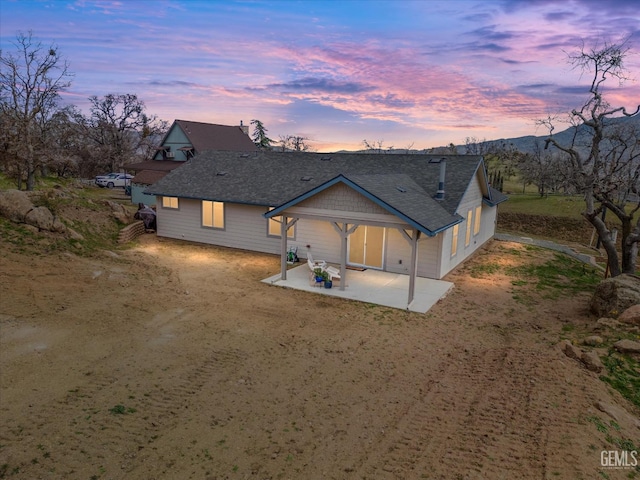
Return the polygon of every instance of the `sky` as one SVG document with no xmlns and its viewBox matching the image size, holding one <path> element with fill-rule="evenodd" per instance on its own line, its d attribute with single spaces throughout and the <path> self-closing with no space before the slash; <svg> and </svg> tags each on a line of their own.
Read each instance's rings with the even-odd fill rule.
<svg viewBox="0 0 640 480">
<path fill-rule="evenodd" d="M 628 39 L 631 49 L 625 63 L 632 77 L 621 86 L 613 80 L 605 83 L 608 102 L 633 108 L 640 103 L 640 0 L 396 0 L 252 1 L 180 0 L 0 0 L 0 49 L 13 52 L 16 34 L 30 32 L 46 46 L 56 44 L 74 76 L 62 99 L 87 113 L 90 95 L 135 94 L 146 104 L 146 112 L 169 122 L 178 119 L 232 125 L 260 120 L 274 141 L 285 135 L 305 136 L 315 151 L 362 150 L 364 140 L 387 147 L 422 149 L 465 142 L 467 138 L 486 140 L 544 134 L 535 121 L 580 107 L 587 98 L 591 77 L 570 66 L 567 55 L 584 45 L 590 47 Z"/>
</svg>

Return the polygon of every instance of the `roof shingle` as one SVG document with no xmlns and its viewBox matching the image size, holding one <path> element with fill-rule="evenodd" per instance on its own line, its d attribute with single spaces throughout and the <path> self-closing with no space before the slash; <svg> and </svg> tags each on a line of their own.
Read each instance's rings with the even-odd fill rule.
<svg viewBox="0 0 640 480">
<path fill-rule="evenodd" d="M 196 156 L 147 189 L 147 193 L 169 196 L 265 206 L 280 206 L 295 199 L 341 175 L 390 207 L 402 213 L 432 232 L 448 225 L 459 222 L 461 218 L 455 212 L 472 179 L 480 167 L 484 171 L 482 156 L 446 156 L 445 200 L 439 201 L 433 200 L 438 186 L 440 164 L 428 162 L 442 156 L 407 154 L 314 153 L 257 151 L 248 155 L 235 152 L 212 152 Z M 225 171 L 225 176 L 216 174 Z"/>
</svg>

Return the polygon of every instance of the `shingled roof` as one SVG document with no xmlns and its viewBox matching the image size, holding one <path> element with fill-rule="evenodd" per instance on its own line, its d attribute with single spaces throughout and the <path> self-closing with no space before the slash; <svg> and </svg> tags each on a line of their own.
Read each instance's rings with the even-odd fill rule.
<svg viewBox="0 0 640 480">
<path fill-rule="evenodd" d="M 224 150 L 240 152 L 252 152 L 257 150 L 256 146 L 248 135 L 244 132 L 240 126 L 231 126 L 181 120 L 175 120 L 189 140 L 197 154 L 209 150 Z"/>
<path fill-rule="evenodd" d="M 172 170 L 182 165 L 182 162 L 178 162 L 167 160 L 148 160 L 142 162 L 125 165 L 125 170 L 132 170 L 136 172 L 140 172 L 144 170 L 148 170 L 161 171 L 167 172 Z"/>
<path fill-rule="evenodd" d="M 197 156 L 147 189 L 145 193 L 167 196 L 274 207 L 273 214 L 339 181 L 348 184 L 393 213 L 409 220 L 426 233 L 432 233 L 463 220 L 455 211 L 476 172 L 481 169 L 485 178 L 482 156 L 446 156 L 445 198 L 441 202 L 434 199 L 437 189 L 442 155 L 333 153 L 329 154 L 260 151 L 252 153 L 220 152 L 211 151 Z M 485 200 L 497 203 L 502 199 L 492 198 L 493 190 L 486 185 Z"/>
</svg>

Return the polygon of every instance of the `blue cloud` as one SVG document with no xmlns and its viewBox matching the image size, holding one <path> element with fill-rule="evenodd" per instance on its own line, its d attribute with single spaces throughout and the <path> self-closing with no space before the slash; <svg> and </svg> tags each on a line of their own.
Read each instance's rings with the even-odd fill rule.
<svg viewBox="0 0 640 480">
<path fill-rule="evenodd" d="M 172 87 L 177 86 L 192 87 L 196 87 L 200 85 L 196 83 L 177 80 L 166 81 L 156 80 L 152 80 L 144 83 L 153 86 L 163 86 Z"/>
<path fill-rule="evenodd" d="M 478 36 L 484 40 L 500 41 L 505 40 L 510 40 L 516 37 L 513 33 L 496 31 L 496 25 L 487 25 L 469 32 L 470 35 Z"/>
<path fill-rule="evenodd" d="M 312 92 L 341 93 L 348 94 L 361 93 L 371 91 L 375 88 L 360 83 L 350 82 L 343 82 L 330 79 L 307 77 L 305 78 L 284 83 L 274 83 L 267 85 L 270 88 L 275 88 L 285 90 Z"/>
</svg>

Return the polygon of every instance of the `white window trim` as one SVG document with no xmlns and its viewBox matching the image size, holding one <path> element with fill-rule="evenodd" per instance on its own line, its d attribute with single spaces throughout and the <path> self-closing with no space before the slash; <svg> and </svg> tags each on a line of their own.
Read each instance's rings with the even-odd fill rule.
<svg viewBox="0 0 640 480">
<path fill-rule="evenodd" d="M 466 229 L 465 236 L 465 247 L 469 247 L 471 238 L 471 233 L 473 226 L 473 209 L 469 209 L 467 215 Z"/>
<path fill-rule="evenodd" d="M 459 224 L 453 225 L 452 232 L 451 256 L 452 257 L 456 256 L 457 252 L 458 243 L 459 229 Z"/>
<path fill-rule="evenodd" d="M 162 199 L 162 208 L 171 209 L 179 209 L 179 197 L 163 196 Z M 175 202 L 175 206 L 173 205 Z"/>
<path fill-rule="evenodd" d="M 475 237 L 476 236 L 480 233 L 481 227 L 481 216 L 482 206 L 477 206 L 475 210 L 474 229 L 473 233 Z"/>
<path fill-rule="evenodd" d="M 281 233 L 281 226 L 282 216 L 278 216 L 267 219 L 267 236 L 274 238 L 281 238 L 280 231 Z M 287 239 L 295 239 L 296 229 L 296 223 L 287 229 Z M 276 207 L 269 207 L 269 211 L 273 210 Z M 272 228 L 276 233 L 272 233 Z"/>
<path fill-rule="evenodd" d="M 226 226 L 226 204 L 223 202 L 203 200 L 201 202 L 201 227 L 203 228 L 219 230 L 224 230 Z M 210 220 L 205 218 L 205 203 L 211 204 L 211 225 L 205 223 L 205 220 Z M 216 213 L 216 206 L 221 206 L 221 216 L 222 218 L 220 226 L 219 216 Z"/>
</svg>

